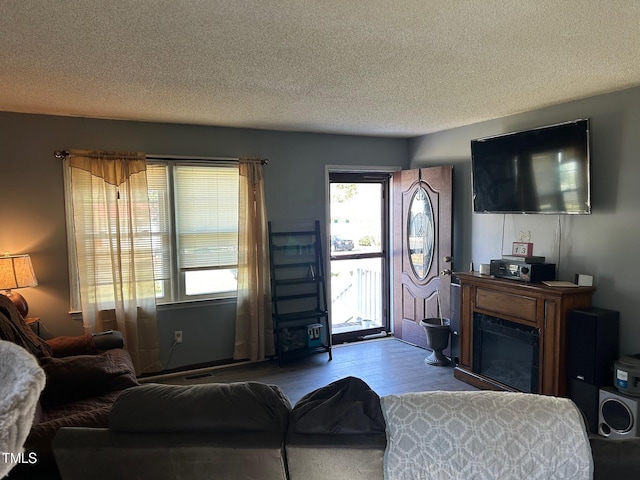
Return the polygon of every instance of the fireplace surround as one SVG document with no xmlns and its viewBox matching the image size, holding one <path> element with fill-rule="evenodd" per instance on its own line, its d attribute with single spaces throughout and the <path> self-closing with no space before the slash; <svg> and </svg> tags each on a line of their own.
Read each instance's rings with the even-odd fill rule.
<svg viewBox="0 0 640 480">
<path fill-rule="evenodd" d="M 567 396 L 566 360 L 567 315 L 572 310 L 590 306 L 594 287 L 553 287 L 497 278 L 472 272 L 455 273 L 460 283 L 460 362 L 453 372 L 456 378 L 482 389 L 514 391 L 529 391 L 547 395 Z M 499 319 L 498 327 L 510 327 L 505 321 L 517 324 L 517 328 L 522 334 L 538 332 L 538 343 L 526 347 L 524 357 L 534 359 L 536 351 L 538 356 L 538 372 L 532 371 L 532 378 L 524 384 L 509 384 L 510 380 L 485 369 L 486 365 L 491 363 L 492 350 L 496 347 L 491 343 L 497 343 L 495 333 L 483 333 L 475 322 L 476 314 Z M 476 335 L 488 336 L 489 346 L 483 347 Z M 512 359 L 512 363 L 523 359 Z"/>
</svg>

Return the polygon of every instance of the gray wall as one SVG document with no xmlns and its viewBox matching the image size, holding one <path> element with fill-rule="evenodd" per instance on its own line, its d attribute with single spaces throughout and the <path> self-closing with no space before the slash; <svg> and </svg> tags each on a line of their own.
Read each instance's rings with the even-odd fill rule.
<svg viewBox="0 0 640 480">
<path fill-rule="evenodd" d="M 238 157 L 257 156 L 269 158 L 271 164 L 265 168 L 265 185 L 269 218 L 276 223 L 294 223 L 325 219 L 325 165 L 407 166 L 408 140 L 400 139 L 313 134 L 77 118 L 0 112 L 0 181 L 0 217 L 3 227 L 0 231 L 0 252 L 30 253 L 40 286 L 20 291 L 30 304 L 30 316 L 40 317 L 44 326 L 54 335 L 79 334 L 82 330 L 80 321 L 70 317 L 63 186 L 61 161 L 53 157 L 53 151 L 67 148 L 144 151 L 149 154 Z M 185 342 L 174 349 L 168 368 L 227 359 L 233 354 L 235 302 L 231 301 L 162 307 L 159 312 L 159 331 L 163 365 L 167 365 L 174 330 L 183 330 Z"/>
<path fill-rule="evenodd" d="M 594 305 L 620 311 L 622 326 L 621 344 L 623 353 L 640 353 L 640 288 L 636 276 L 640 262 L 634 248 L 640 244 L 640 189 L 637 184 L 640 177 L 640 87 L 407 140 L 297 133 L 18 114 L 0 112 L 0 178 L 2 186 L 0 190 L 0 252 L 31 253 L 40 285 L 22 292 L 30 303 L 30 315 L 40 317 L 45 327 L 56 335 L 81 333 L 81 324 L 68 315 L 69 300 L 62 171 L 60 161 L 53 158 L 53 150 L 71 148 L 144 151 L 153 154 L 217 156 L 262 156 L 272 160 L 264 172 L 269 216 L 274 222 L 293 223 L 325 218 L 325 165 L 397 166 L 402 168 L 454 164 L 454 269 L 468 270 L 470 262 L 485 263 L 507 251 L 520 230 L 531 230 L 536 253 L 558 263 L 560 279 L 572 279 L 574 272 L 593 274 L 597 286 Z M 589 216 L 476 215 L 471 213 L 470 139 L 586 117 L 591 118 L 592 138 L 593 214 Z M 159 312 L 159 330 L 163 364 L 167 364 L 174 329 L 184 331 L 184 343 L 174 349 L 169 368 L 230 358 L 233 350 L 234 301 L 165 308 Z"/>
<path fill-rule="evenodd" d="M 535 254 L 547 256 L 547 260 L 559 264 L 559 279 L 572 281 L 575 273 L 593 274 L 596 288 L 594 306 L 620 311 L 621 315 L 621 353 L 640 353 L 640 257 L 636 251 L 640 243 L 640 87 L 542 109 L 411 139 L 409 144 L 410 168 L 432 165 L 454 164 L 454 265 L 457 270 L 467 271 L 471 262 L 478 268 L 478 264 L 501 257 L 502 253 L 510 253 L 511 242 L 516 241 L 520 231 L 531 231 Z M 593 214 L 586 216 L 471 214 L 470 139 L 558 123 L 579 118 L 591 118 L 592 198 Z"/>
</svg>

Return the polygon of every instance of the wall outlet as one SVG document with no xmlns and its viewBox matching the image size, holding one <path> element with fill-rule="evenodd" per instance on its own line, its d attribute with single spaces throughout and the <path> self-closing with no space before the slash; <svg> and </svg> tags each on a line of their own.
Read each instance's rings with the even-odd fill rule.
<svg viewBox="0 0 640 480">
<path fill-rule="evenodd" d="M 181 331 L 174 331 L 174 342 L 178 344 L 178 343 L 182 343 L 183 339 L 183 332 Z"/>
</svg>

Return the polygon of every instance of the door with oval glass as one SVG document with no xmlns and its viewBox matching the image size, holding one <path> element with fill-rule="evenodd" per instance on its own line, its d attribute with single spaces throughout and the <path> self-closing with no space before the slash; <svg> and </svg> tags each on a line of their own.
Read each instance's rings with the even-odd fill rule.
<svg viewBox="0 0 640 480">
<path fill-rule="evenodd" d="M 452 259 L 452 166 L 442 166 L 400 171 L 393 173 L 393 315 L 394 335 L 398 338 L 426 348 L 426 333 L 419 323 L 423 318 L 437 317 L 450 318 L 450 294 Z"/>
</svg>

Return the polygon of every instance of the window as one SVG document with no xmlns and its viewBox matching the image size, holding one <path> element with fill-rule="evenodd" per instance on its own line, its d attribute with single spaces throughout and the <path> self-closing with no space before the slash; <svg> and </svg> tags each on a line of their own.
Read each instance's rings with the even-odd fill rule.
<svg viewBox="0 0 640 480">
<path fill-rule="evenodd" d="M 148 159 L 147 175 L 152 237 L 152 246 L 157 303 L 161 304 L 185 301 L 228 297 L 235 296 L 237 287 L 238 209 L 238 166 L 234 163 L 172 161 Z M 78 279 L 72 273 L 71 280 L 72 311 L 80 311 L 80 297 Z M 70 272 L 77 272 L 74 266 L 75 252 L 73 232 L 69 230 Z M 91 228 L 91 222 L 86 222 L 87 228 Z M 68 207 L 66 215 L 72 215 Z"/>
<path fill-rule="evenodd" d="M 238 200 L 238 167 L 234 164 L 187 164 L 175 162 L 150 162 L 147 171 L 153 240 L 154 264 L 156 284 L 156 297 L 159 303 L 167 303 L 192 299 L 212 298 L 234 294 L 237 288 Z"/>
</svg>

